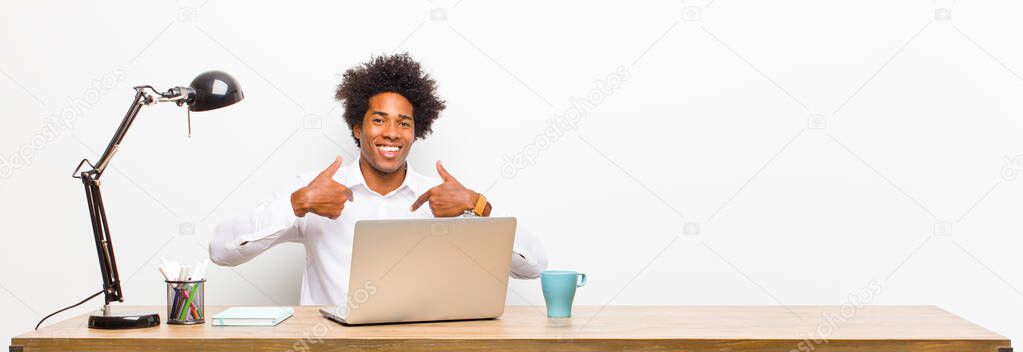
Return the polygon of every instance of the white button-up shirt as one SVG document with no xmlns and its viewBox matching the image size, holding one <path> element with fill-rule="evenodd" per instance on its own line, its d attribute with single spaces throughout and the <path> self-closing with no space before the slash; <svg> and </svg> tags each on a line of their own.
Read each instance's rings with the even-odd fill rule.
<svg viewBox="0 0 1023 352">
<path fill-rule="evenodd" d="M 301 290 L 301 305 L 335 305 L 345 302 L 348 288 L 355 223 L 363 219 L 389 219 L 434 218 L 430 207 L 425 205 L 413 212 L 409 210 L 413 202 L 423 193 L 441 183 L 441 179 L 424 176 L 407 167 L 403 184 L 388 194 L 381 195 L 368 188 L 361 172 L 358 159 L 340 168 L 332 179 L 352 189 L 354 201 L 346 203 L 339 219 L 333 220 L 310 213 L 301 218 L 294 215 L 290 197 L 293 192 L 307 185 L 318 175 L 318 171 L 300 174 L 270 200 L 261 204 L 251 212 L 233 218 L 218 225 L 209 247 L 211 260 L 219 265 L 232 266 L 242 264 L 275 245 L 287 242 L 303 243 L 306 251 L 306 261 Z M 538 240 L 520 227 L 516 230 L 510 274 L 513 278 L 537 278 L 547 265 L 546 253 Z"/>
</svg>

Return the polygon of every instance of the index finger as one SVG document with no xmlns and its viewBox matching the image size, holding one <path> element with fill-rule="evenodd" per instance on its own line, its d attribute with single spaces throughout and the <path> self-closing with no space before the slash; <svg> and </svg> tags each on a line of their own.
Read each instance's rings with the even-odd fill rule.
<svg viewBox="0 0 1023 352">
<path fill-rule="evenodd" d="M 429 196 L 432 190 L 432 187 L 431 189 L 419 196 L 417 200 L 413 203 L 411 207 L 411 211 L 415 211 L 425 203 L 429 198 Z"/>
</svg>

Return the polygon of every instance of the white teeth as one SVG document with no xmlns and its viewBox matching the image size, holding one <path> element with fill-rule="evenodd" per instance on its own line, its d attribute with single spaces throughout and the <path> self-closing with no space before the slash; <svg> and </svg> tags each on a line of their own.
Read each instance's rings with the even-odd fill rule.
<svg viewBox="0 0 1023 352">
<path fill-rule="evenodd" d="M 385 152 L 397 152 L 400 148 L 396 146 L 378 146 L 379 149 Z"/>
</svg>

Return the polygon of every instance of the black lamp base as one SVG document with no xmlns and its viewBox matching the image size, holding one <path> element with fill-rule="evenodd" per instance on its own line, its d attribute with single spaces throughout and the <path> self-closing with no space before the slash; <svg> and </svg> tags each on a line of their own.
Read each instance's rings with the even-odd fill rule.
<svg viewBox="0 0 1023 352">
<path fill-rule="evenodd" d="M 106 313 L 100 312 L 97 314 L 90 315 L 88 322 L 88 327 L 96 329 L 134 329 L 154 327 L 160 325 L 160 318 L 157 313 L 139 312 L 112 312 Z"/>
</svg>

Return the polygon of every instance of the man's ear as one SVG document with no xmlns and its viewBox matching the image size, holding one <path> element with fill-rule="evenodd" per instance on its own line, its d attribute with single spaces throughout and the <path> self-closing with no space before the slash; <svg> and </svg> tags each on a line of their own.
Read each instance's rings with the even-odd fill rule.
<svg viewBox="0 0 1023 352">
<path fill-rule="evenodd" d="M 356 140 L 356 146 L 357 148 L 361 148 L 361 126 L 359 125 L 353 125 L 352 128 L 352 134 L 353 136 Z"/>
</svg>

